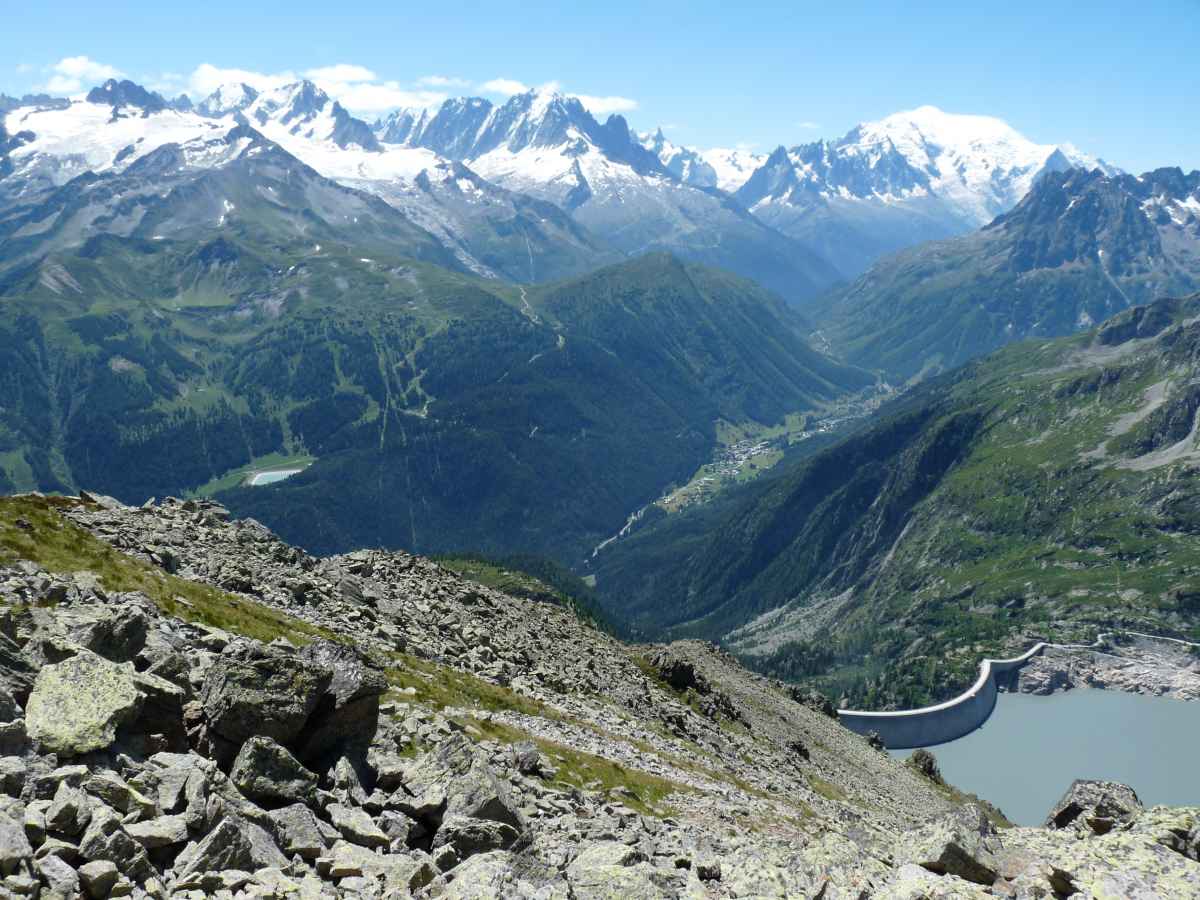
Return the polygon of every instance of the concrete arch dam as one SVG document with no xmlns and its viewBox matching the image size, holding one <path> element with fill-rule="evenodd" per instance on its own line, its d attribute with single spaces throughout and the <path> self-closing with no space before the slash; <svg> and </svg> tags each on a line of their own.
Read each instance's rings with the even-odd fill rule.
<svg viewBox="0 0 1200 900">
<path fill-rule="evenodd" d="M 840 722 L 851 730 L 861 734 L 877 733 L 887 749 L 904 749 L 934 745 L 954 740 L 975 730 L 989 718 L 996 704 L 998 691 L 997 678 L 1018 669 L 1033 657 L 1043 652 L 1047 644 L 1042 641 L 1020 656 L 1005 660 L 983 659 L 977 680 L 971 687 L 957 697 L 936 705 L 912 710 L 878 712 L 849 710 L 838 710 Z"/>
</svg>

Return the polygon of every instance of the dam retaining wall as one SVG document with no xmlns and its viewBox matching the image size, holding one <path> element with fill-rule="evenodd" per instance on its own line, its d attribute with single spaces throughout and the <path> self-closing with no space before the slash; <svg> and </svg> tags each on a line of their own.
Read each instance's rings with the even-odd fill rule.
<svg viewBox="0 0 1200 900">
<path fill-rule="evenodd" d="M 1021 656 L 1003 660 L 986 659 L 982 661 L 978 678 L 968 690 L 951 700 L 932 706 L 911 710 L 879 712 L 848 710 L 838 710 L 840 722 L 851 730 L 861 734 L 877 733 L 887 749 L 904 749 L 929 746 L 954 740 L 975 730 L 989 718 L 995 706 L 998 692 L 997 677 L 1019 668 L 1033 657 L 1041 653 L 1047 645 L 1039 643 Z"/>
</svg>

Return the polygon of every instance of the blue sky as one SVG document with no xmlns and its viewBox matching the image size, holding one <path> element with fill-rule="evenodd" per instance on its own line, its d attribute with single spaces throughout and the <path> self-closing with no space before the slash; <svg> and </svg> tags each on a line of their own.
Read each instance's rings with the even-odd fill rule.
<svg viewBox="0 0 1200 900">
<path fill-rule="evenodd" d="M 856 123 L 929 103 L 950 111 L 996 115 L 1039 142 L 1068 142 L 1132 171 L 1170 164 L 1200 169 L 1200 0 L 1089 3 L 922 3 L 917 10 L 881 3 L 648 2 L 480 4 L 330 3 L 206 2 L 182 4 L 129 0 L 111 4 L 58 0 L 47 5 L 0 0 L 0 92 L 19 93 L 50 84 L 66 90 L 115 71 L 170 92 L 201 89 L 226 69 L 243 69 L 264 77 L 318 71 L 351 107 L 368 114 L 389 104 L 491 90 L 494 99 L 516 86 L 555 82 L 601 112 L 620 111 L 640 130 L 662 124 L 676 141 L 704 147 L 746 144 L 760 150 L 842 134 Z"/>
</svg>

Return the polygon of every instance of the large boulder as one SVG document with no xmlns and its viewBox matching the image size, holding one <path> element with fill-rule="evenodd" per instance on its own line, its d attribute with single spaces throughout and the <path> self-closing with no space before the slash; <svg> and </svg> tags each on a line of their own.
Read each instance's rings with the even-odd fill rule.
<svg viewBox="0 0 1200 900">
<path fill-rule="evenodd" d="M 114 742 L 118 728 L 137 719 L 144 698 L 136 683 L 136 674 L 131 665 L 114 663 L 85 649 L 74 656 L 43 667 L 36 678 L 26 709 L 26 725 L 30 738 L 40 743 L 44 750 L 64 756 L 73 756 L 106 748 Z"/>
<path fill-rule="evenodd" d="M 271 867 L 282 869 L 288 867 L 288 861 L 265 830 L 256 824 L 231 816 L 224 819 L 198 843 L 189 844 L 180 854 L 175 863 L 175 888 L 181 889 L 198 882 L 199 876 L 209 872 L 218 872 L 231 869 L 249 872 Z"/>
<path fill-rule="evenodd" d="M 75 900 L 80 894 L 80 879 L 74 868 L 58 855 L 48 854 L 37 860 L 35 866 L 42 881 L 46 887 L 40 896 L 46 900 Z"/>
<path fill-rule="evenodd" d="M 208 728 L 227 741 L 239 746 L 250 737 L 264 735 L 285 746 L 298 736 L 332 680 L 330 670 L 283 652 L 268 650 L 260 645 L 244 645 L 218 658 L 207 672 L 200 696 L 204 717 Z"/>
<path fill-rule="evenodd" d="M 307 764 L 325 769 L 328 763 L 347 751 L 358 749 L 363 756 L 377 728 L 379 711 L 379 698 L 389 687 L 382 671 L 353 646 L 324 640 L 317 640 L 302 648 L 297 657 L 332 673 L 331 680 L 296 747 L 297 755 Z"/>
<path fill-rule="evenodd" d="M 497 777 L 482 754 L 463 735 L 455 735 L 439 745 L 435 751 L 420 758 L 406 773 L 404 779 L 405 787 L 411 799 L 405 802 L 404 811 L 435 829 L 446 819 L 455 816 L 503 822 L 520 831 L 527 825 L 505 783 Z"/>
<path fill-rule="evenodd" d="M 145 848 L 152 849 L 186 843 L 189 838 L 186 818 L 182 813 L 151 818 L 125 826 L 128 833 Z"/>
<path fill-rule="evenodd" d="M 80 623 L 69 630 L 72 640 L 89 650 L 114 662 L 130 662 L 134 660 L 145 644 L 149 628 L 149 619 L 141 609 L 131 603 L 105 609 L 93 619 Z"/>
<path fill-rule="evenodd" d="M 914 863 L 937 875 L 953 875 L 973 883 L 990 885 L 995 882 L 998 872 L 997 854 L 1001 848 L 992 824 L 977 807 L 960 807 L 950 815 L 903 835 L 894 854 L 898 863 Z"/>
<path fill-rule="evenodd" d="M 50 806 L 45 810 L 45 819 L 47 827 L 54 832 L 73 837 L 82 833 L 90 821 L 92 803 L 83 791 L 71 785 L 67 779 L 59 783 Z"/>
<path fill-rule="evenodd" d="M 87 863 L 79 867 L 78 873 L 84 892 L 93 900 L 101 900 L 108 897 L 119 878 L 120 874 L 116 865 L 106 860 L 99 860 Z"/>
<path fill-rule="evenodd" d="M 317 776 L 302 766 L 290 752 L 267 736 L 254 736 L 245 742 L 234 761 L 229 777 L 238 789 L 248 798 L 266 806 L 277 806 L 308 800 L 317 787 Z"/>
<path fill-rule="evenodd" d="M 14 820 L 5 814 L 0 813 L 0 874 L 6 875 L 12 873 L 23 863 L 32 858 L 33 850 L 22 824 Z"/>
<path fill-rule="evenodd" d="M 333 826 L 343 835 L 346 840 L 361 846 L 371 848 L 388 846 L 391 840 L 379 827 L 371 816 L 363 810 L 338 804 L 331 804 L 326 810 Z"/>
<path fill-rule="evenodd" d="M 567 868 L 566 873 L 571 891 L 570 896 L 576 900 L 618 900 L 622 898 L 664 898 L 677 895 L 675 891 L 669 891 L 664 879 L 648 862 L 643 852 L 620 843 L 608 842 L 586 847 Z"/>
<path fill-rule="evenodd" d="M 675 647 L 668 646 L 655 650 L 650 657 L 649 661 L 657 675 L 673 689 L 682 692 L 692 690 L 699 694 L 708 694 L 711 690 L 711 686 L 707 680 L 696 668 L 693 662 L 687 658 Z"/>
<path fill-rule="evenodd" d="M 128 876 L 140 881 L 153 873 L 145 850 L 125 829 L 120 817 L 112 810 L 100 804 L 96 804 L 92 812 L 90 822 L 79 843 L 79 854 L 86 861 L 107 861 L 113 863 Z"/>
<path fill-rule="evenodd" d="M 0 630 L 0 688 L 13 697 L 19 703 L 24 703 L 31 692 L 35 677 L 34 669 L 23 654 L 19 645 L 7 634 Z"/>
<path fill-rule="evenodd" d="M 517 896 L 513 863 L 510 855 L 500 850 L 480 854 L 454 868 L 454 879 L 442 895 L 443 900 L 491 900 L 498 897 Z"/>
<path fill-rule="evenodd" d="M 1055 805 L 1046 818 L 1045 827 L 1053 829 L 1070 828 L 1096 834 L 1105 834 L 1119 824 L 1125 824 L 1133 820 L 1143 809 L 1143 805 L 1132 788 L 1120 783 L 1095 780 L 1076 780 Z"/>
<path fill-rule="evenodd" d="M 274 811 L 271 817 L 271 828 L 278 844 L 287 856 L 291 857 L 297 854 L 309 861 L 319 858 L 329 845 L 331 836 L 326 829 L 333 831 L 333 837 L 339 834 L 336 830 L 322 823 L 308 807 L 300 802 Z"/>
<path fill-rule="evenodd" d="M 519 836 L 518 830 L 508 823 L 458 816 L 450 816 L 444 820 L 435 837 L 432 847 L 434 853 L 442 847 L 449 847 L 453 849 L 458 860 L 465 860 L 476 855 L 497 850 L 507 850 L 515 843 Z"/>
</svg>

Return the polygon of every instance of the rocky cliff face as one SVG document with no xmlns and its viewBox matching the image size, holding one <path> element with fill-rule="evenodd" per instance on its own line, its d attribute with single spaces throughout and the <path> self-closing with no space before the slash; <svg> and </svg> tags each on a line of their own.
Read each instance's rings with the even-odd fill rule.
<svg viewBox="0 0 1200 900">
<path fill-rule="evenodd" d="M 826 702 L 747 672 L 707 644 L 627 647 L 583 623 L 564 607 L 502 595 L 408 554 L 364 551 L 319 560 L 285 544 L 253 520 L 234 521 L 217 504 L 171 500 L 134 509 L 103 498 L 51 499 L 34 495 L 0 500 L 0 890 L 11 896 L 76 897 L 738 897 L 1095 896 L 1118 888 L 1158 896 L 1193 896 L 1199 889 L 1197 810 L 1149 809 L 1115 787 L 1073 788 L 1048 829 L 1007 829 L 1000 814 L 943 784 L 934 764 L 903 766 L 837 724 Z"/>
</svg>

